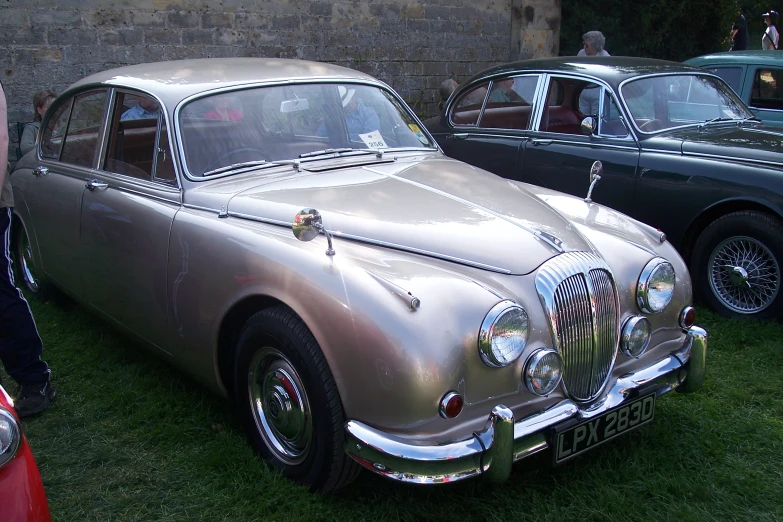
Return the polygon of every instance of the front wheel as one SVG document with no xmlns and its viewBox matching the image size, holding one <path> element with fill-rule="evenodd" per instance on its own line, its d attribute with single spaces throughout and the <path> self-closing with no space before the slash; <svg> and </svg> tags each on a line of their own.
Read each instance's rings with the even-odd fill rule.
<svg viewBox="0 0 783 522">
<path fill-rule="evenodd" d="M 783 312 L 783 292 L 781 288 L 781 269 L 783 262 L 783 223 L 778 219 L 764 213 L 752 211 L 741 211 L 722 216 L 707 227 L 695 242 L 691 265 L 691 272 L 696 283 L 697 290 L 703 301 L 720 314 L 727 317 L 751 317 L 757 319 L 779 318 Z"/>
<path fill-rule="evenodd" d="M 309 486 L 316 491 L 330 491 L 346 485 L 355 478 L 360 468 L 344 452 L 345 433 L 344 429 L 345 417 L 337 388 L 327 363 L 316 341 L 304 323 L 288 307 L 280 306 L 258 312 L 247 321 L 239 337 L 235 369 L 235 398 L 247 433 L 256 450 L 275 468 L 287 477 Z"/>
</svg>

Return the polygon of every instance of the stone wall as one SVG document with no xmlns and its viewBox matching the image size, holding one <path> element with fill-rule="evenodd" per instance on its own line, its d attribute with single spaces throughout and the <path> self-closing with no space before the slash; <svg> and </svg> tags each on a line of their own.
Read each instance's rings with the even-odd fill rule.
<svg viewBox="0 0 783 522">
<path fill-rule="evenodd" d="M 265 0 L 0 0 L 0 46 L 3 58 L 2 78 L 9 106 L 9 122 L 32 120 L 31 96 L 40 88 L 51 88 L 58 92 L 87 74 L 127 64 L 198 57 L 254 56 L 296 58 L 336 63 L 372 74 L 394 87 L 422 117 L 437 113 L 438 85 L 448 76 L 460 81 L 489 66 L 508 60 L 543 54 L 557 54 L 560 0 L 353 0 L 349 1 Z"/>
</svg>

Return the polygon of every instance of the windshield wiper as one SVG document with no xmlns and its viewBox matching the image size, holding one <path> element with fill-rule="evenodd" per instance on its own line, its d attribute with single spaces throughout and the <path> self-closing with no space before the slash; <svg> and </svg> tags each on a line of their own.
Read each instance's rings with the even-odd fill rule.
<svg viewBox="0 0 783 522">
<path fill-rule="evenodd" d="M 330 148 L 328 149 L 318 150 L 301 154 L 297 157 L 303 158 L 319 156 L 323 155 L 338 154 L 350 152 L 356 152 L 360 151 L 364 152 L 366 149 L 340 148 Z"/>
<path fill-rule="evenodd" d="M 702 123 L 698 126 L 699 129 L 703 128 L 709 124 L 717 122 L 732 121 L 736 121 L 736 119 L 732 118 L 719 117 L 715 117 Z"/>
<path fill-rule="evenodd" d="M 217 168 L 203 173 L 202 176 L 208 176 L 218 174 L 232 170 L 245 167 L 250 167 L 263 165 L 267 164 L 272 165 L 273 163 L 266 160 L 257 160 L 253 161 L 250 161 L 233 164 Z"/>
</svg>

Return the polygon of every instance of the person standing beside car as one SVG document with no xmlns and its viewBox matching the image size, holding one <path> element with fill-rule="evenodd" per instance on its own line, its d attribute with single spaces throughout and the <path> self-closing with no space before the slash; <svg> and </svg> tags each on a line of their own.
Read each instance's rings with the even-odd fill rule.
<svg viewBox="0 0 783 522">
<path fill-rule="evenodd" d="M 8 170 L 0 168 L 0 237 L 2 237 L 2 255 L 0 255 L 0 359 L 6 371 L 19 385 L 19 390 L 16 395 L 15 408 L 19 417 L 26 417 L 43 411 L 55 396 L 55 391 L 51 384 L 49 367 L 41 358 L 43 346 L 30 309 L 20 290 L 15 287 L 11 263 L 10 248 L 13 196 Z M 7 165 L 8 145 L 7 103 L 2 85 L 0 82 L 0 165 Z"/>
<path fill-rule="evenodd" d="M 606 40 L 603 34 L 599 31 L 588 31 L 583 36 L 583 48 L 578 51 L 577 56 L 610 56 L 610 54 L 604 49 Z"/>
<path fill-rule="evenodd" d="M 33 97 L 34 117 L 33 122 L 26 124 L 21 135 L 19 148 L 22 156 L 35 146 L 36 138 L 41 122 L 43 116 L 48 108 L 57 96 L 52 90 L 45 89 L 37 92 Z"/>
<path fill-rule="evenodd" d="M 764 21 L 767 27 L 762 38 L 762 50 L 777 50 L 779 45 L 779 34 L 776 26 L 778 19 L 778 12 L 771 10 L 768 12 L 763 14 Z"/>
<path fill-rule="evenodd" d="M 747 31 L 747 22 L 745 16 L 746 12 L 747 12 L 745 7 L 740 7 L 738 11 L 738 16 L 733 25 L 729 38 L 733 42 L 730 51 L 742 51 L 747 49 L 747 40 L 748 36 Z"/>
</svg>

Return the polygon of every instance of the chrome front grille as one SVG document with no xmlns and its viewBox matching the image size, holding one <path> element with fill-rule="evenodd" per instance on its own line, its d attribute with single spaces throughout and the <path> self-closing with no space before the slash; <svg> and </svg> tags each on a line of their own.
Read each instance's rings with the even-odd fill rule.
<svg viewBox="0 0 783 522">
<path fill-rule="evenodd" d="M 619 303 L 611 271 L 604 261 L 593 254 L 585 252 L 568 252 L 553 258 L 541 267 L 536 277 L 536 288 L 549 320 L 554 343 L 563 360 L 563 380 L 566 391 L 574 399 L 580 401 L 591 401 L 600 393 L 607 381 L 615 360 L 619 335 Z"/>
</svg>

